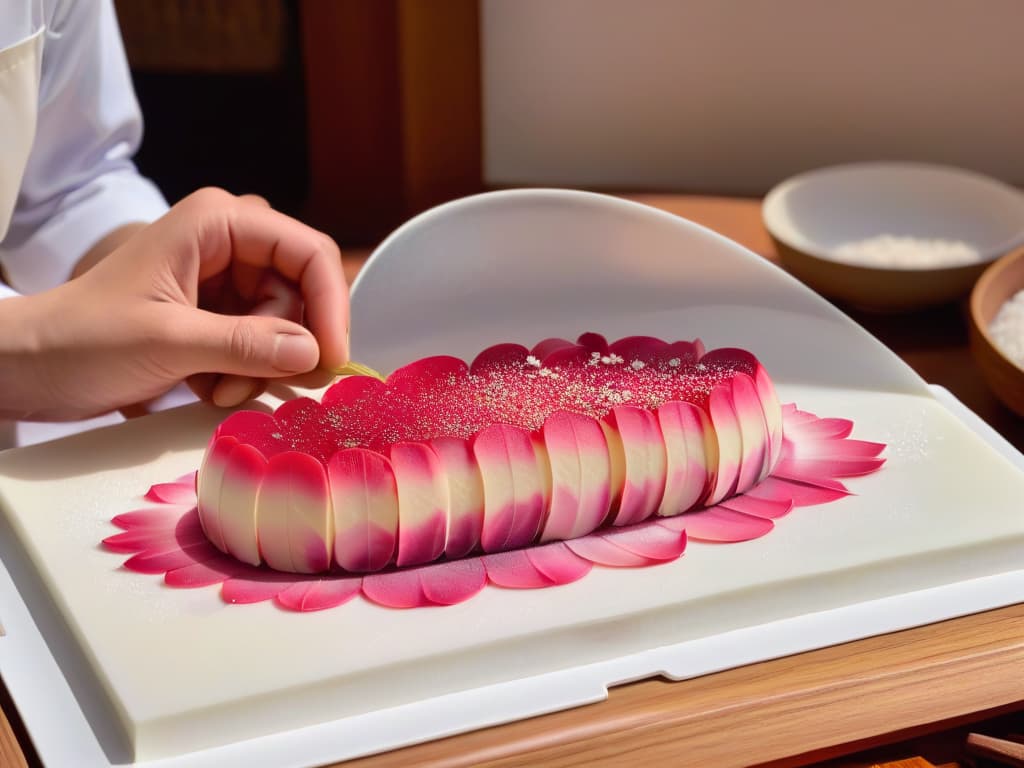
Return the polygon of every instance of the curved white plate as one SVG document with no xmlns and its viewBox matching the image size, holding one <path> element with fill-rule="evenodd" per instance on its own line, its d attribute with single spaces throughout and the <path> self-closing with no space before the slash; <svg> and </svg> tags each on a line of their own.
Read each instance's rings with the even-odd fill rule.
<svg viewBox="0 0 1024 768">
<path fill-rule="evenodd" d="M 594 330 L 610 337 L 647 333 L 671 340 L 701 337 L 709 347 L 740 346 L 755 352 L 778 382 L 928 395 L 926 384 L 902 361 L 841 312 L 779 268 L 741 246 L 697 224 L 647 206 L 604 195 L 568 190 L 515 190 L 483 194 L 443 205 L 416 217 L 395 231 L 373 254 L 352 286 L 352 356 L 385 372 L 426 354 L 472 355 L 489 344 L 508 340 L 529 345 L 543 338 Z"/>
</svg>

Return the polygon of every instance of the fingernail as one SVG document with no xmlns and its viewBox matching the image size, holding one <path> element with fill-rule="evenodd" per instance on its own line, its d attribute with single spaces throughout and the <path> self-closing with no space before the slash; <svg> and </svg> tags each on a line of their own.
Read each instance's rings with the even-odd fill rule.
<svg viewBox="0 0 1024 768">
<path fill-rule="evenodd" d="M 282 372 L 293 373 L 305 372 L 313 369 L 319 361 L 319 348 L 313 336 L 281 333 L 276 336 L 273 358 L 273 365 Z"/>
</svg>

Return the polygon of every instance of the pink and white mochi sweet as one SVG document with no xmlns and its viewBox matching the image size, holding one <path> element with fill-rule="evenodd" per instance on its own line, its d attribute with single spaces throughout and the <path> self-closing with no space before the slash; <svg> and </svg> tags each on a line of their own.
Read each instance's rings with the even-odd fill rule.
<svg viewBox="0 0 1024 768">
<path fill-rule="evenodd" d="M 470 365 L 454 357 L 427 357 L 397 370 L 383 381 L 370 375 L 345 377 L 327 390 L 320 402 L 304 397 L 284 403 L 274 414 L 242 410 L 225 419 L 214 432 L 197 477 L 198 514 L 204 534 L 217 549 L 246 563 L 294 573 L 348 572 L 366 573 L 580 538 L 603 526 L 629 526 L 655 516 L 672 517 L 749 491 L 774 470 L 782 452 L 782 410 L 769 375 L 750 352 L 734 348 L 705 351 L 700 341 L 670 343 L 651 337 L 630 336 L 611 343 L 589 332 L 575 342 L 548 338 L 531 349 L 511 343 L 484 349 Z"/>
</svg>

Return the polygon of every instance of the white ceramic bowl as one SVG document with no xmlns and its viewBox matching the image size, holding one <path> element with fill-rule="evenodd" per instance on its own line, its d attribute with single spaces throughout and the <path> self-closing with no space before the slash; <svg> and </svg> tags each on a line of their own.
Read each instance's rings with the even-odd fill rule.
<svg viewBox="0 0 1024 768">
<path fill-rule="evenodd" d="M 990 177 L 956 168 L 912 163 L 866 163 L 831 167 L 808 172 L 784 181 L 768 193 L 763 206 L 764 223 L 777 247 L 782 263 L 795 275 L 823 294 L 859 307 L 880 310 L 901 310 L 948 302 L 965 296 L 987 264 L 1024 242 L 1024 193 Z M 836 257 L 839 247 L 882 235 L 965 242 L 980 255 L 978 262 L 959 266 L 916 268 L 860 265 Z"/>
</svg>

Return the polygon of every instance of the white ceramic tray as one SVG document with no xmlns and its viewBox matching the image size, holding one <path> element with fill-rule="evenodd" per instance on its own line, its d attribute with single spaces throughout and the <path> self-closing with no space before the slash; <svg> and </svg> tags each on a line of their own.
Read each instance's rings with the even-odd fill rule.
<svg viewBox="0 0 1024 768">
<path fill-rule="evenodd" d="M 270 605 L 224 606 L 215 589 L 171 590 L 157 578 L 119 570 L 121 558 L 97 548 L 114 514 L 133 508 L 147 487 L 195 468 L 218 412 L 195 406 L 0 456 L 0 553 L 7 570 L 0 575 L 0 669 L 45 762 L 50 766 L 127 765 L 137 756 L 143 765 L 180 768 L 218 765 L 287 766 L 315 765 L 602 699 L 608 685 L 657 674 L 682 678 L 1024 600 L 1024 510 L 1024 458 L 941 390 L 935 394 L 887 350 L 814 294 L 756 256 L 700 227 L 648 208 L 596 195 L 546 191 L 496 193 L 446 206 L 406 224 L 379 249 L 353 289 L 354 347 L 357 358 L 383 369 L 434 351 L 467 355 L 489 343 L 599 330 L 613 336 L 644 332 L 677 339 L 701 335 L 710 347 L 736 344 L 757 352 L 777 380 L 781 398 L 816 412 L 855 419 L 855 436 L 889 443 L 887 466 L 878 474 L 849 482 L 859 496 L 794 512 L 763 540 L 725 546 L 692 544 L 681 560 L 639 570 L 596 570 L 579 582 L 555 589 L 519 592 L 489 588 L 476 598 L 452 608 L 394 611 L 359 602 L 312 615 L 287 613 Z"/>
</svg>

